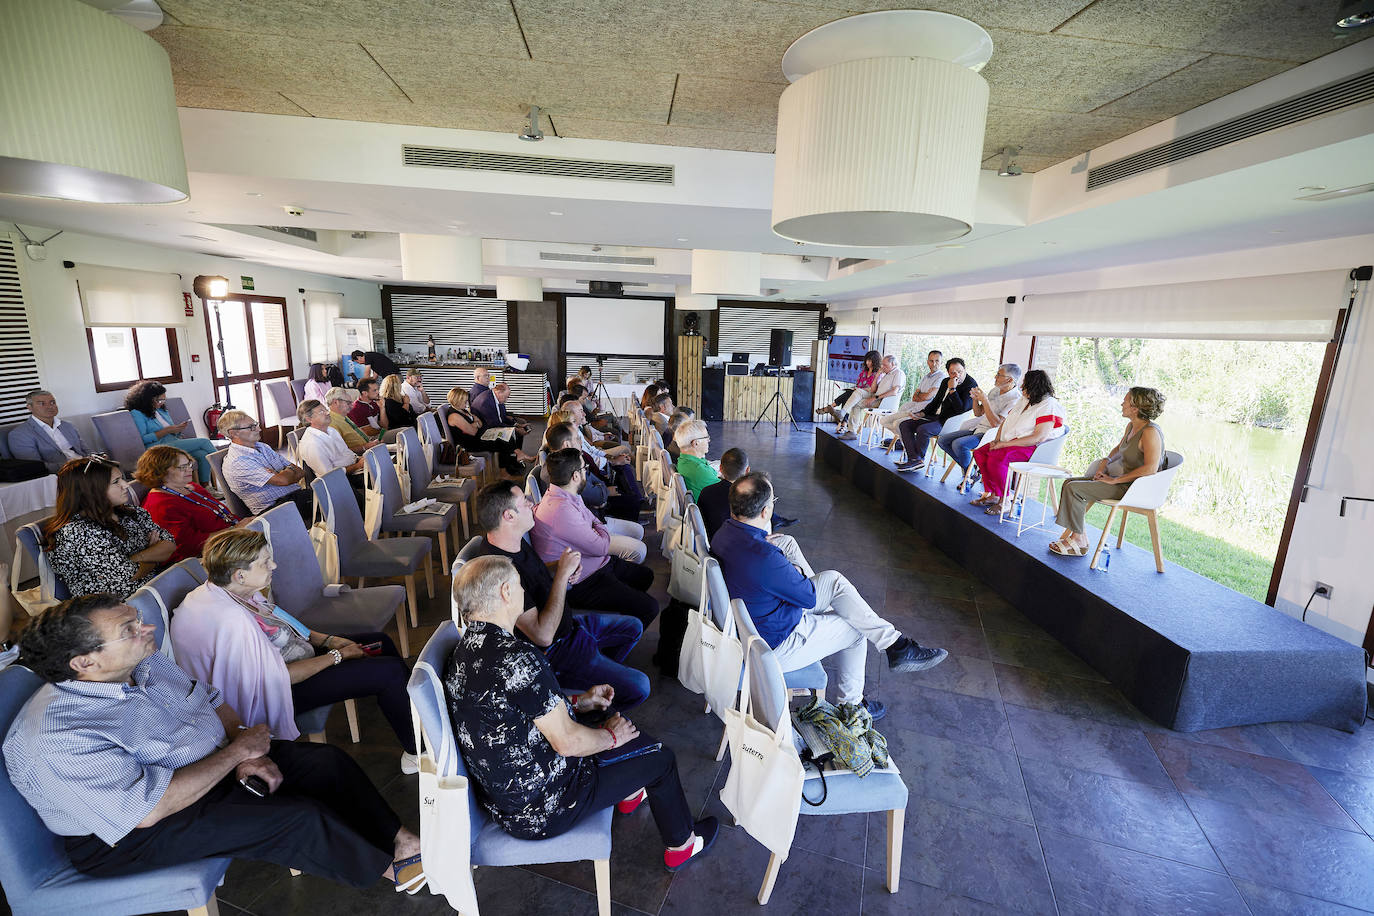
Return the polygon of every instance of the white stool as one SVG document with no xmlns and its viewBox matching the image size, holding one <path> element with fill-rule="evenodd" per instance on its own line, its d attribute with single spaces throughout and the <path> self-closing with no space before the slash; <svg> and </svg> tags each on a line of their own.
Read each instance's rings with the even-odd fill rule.
<svg viewBox="0 0 1374 916">
<path fill-rule="evenodd" d="M 1046 527 L 1048 510 L 1053 508 L 1057 516 L 1058 501 L 1054 489 L 1054 480 L 1064 481 L 1074 475 L 1068 470 L 1058 466 L 1026 461 L 1013 462 L 1008 465 L 1008 473 L 1015 478 L 1011 502 L 1012 512 L 1017 521 L 1017 537 L 1026 530 Z M 1048 498 L 1042 502 L 1042 513 L 1039 521 L 1033 524 L 1026 524 L 1023 504 L 1028 486 L 1028 480 L 1043 479 L 1047 482 Z M 999 518 L 999 523 L 1005 518 L 1005 512 Z"/>
</svg>

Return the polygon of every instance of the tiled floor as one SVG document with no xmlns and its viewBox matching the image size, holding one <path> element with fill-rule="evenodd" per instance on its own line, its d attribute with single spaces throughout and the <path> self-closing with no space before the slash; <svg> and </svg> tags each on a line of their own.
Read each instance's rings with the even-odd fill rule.
<svg viewBox="0 0 1374 916">
<path fill-rule="evenodd" d="M 899 894 L 885 888 L 885 821 L 882 816 L 803 817 L 767 911 L 772 914 L 993 913 L 1341 913 L 1374 910 L 1374 726 L 1352 735 L 1300 724 L 1274 724 L 1191 734 L 1169 733 L 1143 718 L 1117 691 L 1004 601 L 812 458 L 812 432 L 754 435 L 745 424 L 713 425 L 713 447 L 745 446 L 754 468 L 772 473 L 783 513 L 803 519 L 792 529 L 815 566 L 839 568 L 894 623 L 923 642 L 946 646 L 953 654 L 942 666 L 919 675 L 890 675 L 871 652 L 868 692 L 886 701 L 891 712 L 880 725 L 910 788 Z M 712 854 L 677 876 L 666 874 L 651 817 L 645 811 L 615 824 L 611 885 L 616 913 L 727 914 L 753 911 L 768 854 L 741 830 L 726 826 Z M 399 897 L 380 883 L 364 894 L 257 864 L 233 865 L 219 896 L 224 914 L 451 913 L 439 896 Z M 632 718 L 674 747 L 690 800 L 696 808 L 723 811 L 717 795 L 728 766 L 712 760 L 722 729 L 697 696 L 654 674 L 652 697 Z M 595 914 L 592 867 L 585 863 L 531 868 L 478 869 L 476 881 L 483 914 Z M 372 704 L 362 702 L 363 739 L 352 751 L 412 827 L 416 822 L 416 778 L 398 775 L 395 742 Z M 428 605 L 417 646 L 449 612 L 443 595 Z M 647 670 L 658 634 L 651 631 L 631 658 Z M 347 734 L 340 710 L 329 731 L 335 742 Z M 661 596 L 667 571 L 661 558 L 654 559 Z"/>
</svg>

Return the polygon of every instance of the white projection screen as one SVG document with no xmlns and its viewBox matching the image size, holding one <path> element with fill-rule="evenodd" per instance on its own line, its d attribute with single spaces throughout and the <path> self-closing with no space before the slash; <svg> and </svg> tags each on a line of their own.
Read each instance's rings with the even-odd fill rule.
<svg viewBox="0 0 1374 916">
<path fill-rule="evenodd" d="M 649 356 L 662 358 L 664 354 L 664 327 L 666 300 L 624 299 L 567 296 L 566 301 L 566 352 L 578 353 Z"/>
</svg>

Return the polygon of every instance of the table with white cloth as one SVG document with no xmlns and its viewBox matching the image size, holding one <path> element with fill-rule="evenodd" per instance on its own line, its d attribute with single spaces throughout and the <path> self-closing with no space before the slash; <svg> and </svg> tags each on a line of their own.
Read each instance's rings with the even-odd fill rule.
<svg viewBox="0 0 1374 916">
<path fill-rule="evenodd" d="M 56 501 L 57 478 L 54 473 L 43 477 L 12 483 L 0 483 L 0 524 L 3 528 L 3 543 L 0 547 L 0 561 L 14 563 L 17 531 L 25 525 L 40 520 L 52 514 Z M 22 566 L 20 572 L 22 582 L 37 575 L 36 567 L 20 553 Z"/>
<path fill-rule="evenodd" d="M 620 383 L 605 383 L 603 387 L 610 401 L 610 405 L 602 405 L 616 416 L 621 417 L 628 416 L 632 406 L 637 406 L 643 394 L 649 383 L 624 384 Z"/>
</svg>

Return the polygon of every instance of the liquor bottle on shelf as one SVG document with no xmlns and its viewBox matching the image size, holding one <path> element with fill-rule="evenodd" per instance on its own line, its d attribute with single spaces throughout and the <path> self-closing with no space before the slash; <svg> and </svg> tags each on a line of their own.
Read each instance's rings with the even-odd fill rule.
<svg viewBox="0 0 1374 916">
<path fill-rule="evenodd" d="M 432 334 L 427 337 L 427 355 L 429 363 L 437 363 L 436 345 Z"/>
</svg>

